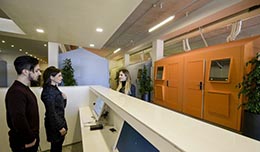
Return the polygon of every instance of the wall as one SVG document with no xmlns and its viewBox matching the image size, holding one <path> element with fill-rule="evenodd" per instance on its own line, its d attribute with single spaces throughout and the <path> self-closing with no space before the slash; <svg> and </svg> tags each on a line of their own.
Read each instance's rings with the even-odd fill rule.
<svg viewBox="0 0 260 152">
<path fill-rule="evenodd" d="M 68 99 L 67 102 L 67 106 L 65 112 L 69 130 L 64 142 L 64 146 L 69 144 L 81 141 L 81 136 L 79 122 L 79 118 L 78 111 L 79 107 L 87 106 L 89 103 L 88 96 L 89 98 L 89 87 L 87 86 L 77 86 L 73 87 L 60 87 L 60 90 L 66 94 Z M 0 129 L 1 127 L 0 133 L 1 137 L 0 144 L 0 151 L 3 152 L 10 152 L 9 144 L 9 140 L 8 133 L 9 129 L 7 126 L 6 120 L 5 99 L 5 95 L 7 91 L 7 88 L 0 88 L 0 119 L 2 123 L 0 123 Z M 31 87 L 32 91 L 34 92 L 37 97 L 38 104 L 39 108 L 40 118 L 40 146 L 42 151 L 49 149 L 50 145 L 47 141 L 46 138 L 44 124 L 44 117 L 45 109 L 43 104 L 40 98 L 40 93 L 41 95 L 42 88 L 36 87 Z"/>
<path fill-rule="evenodd" d="M 138 71 L 139 69 L 143 69 L 144 66 L 146 66 L 148 74 L 149 76 L 151 73 L 151 65 L 152 65 L 151 61 L 145 61 L 147 62 L 143 62 L 132 65 L 130 65 L 126 67 L 129 71 L 131 75 L 132 82 L 136 87 L 136 97 L 141 98 L 141 96 L 139 92 L 139 87 L 138 80 L 137 75 L 138 77 Z"/>
<path fill-rule="evenodd" d="M 0 59 L 0 74 L 1 72 L 0 79 L 0 87 L 7 87 L 7 62 L 3 60 Z"/>
<path fill-rule="evenodd" d="M 139 89 L 137 77 L 138 71 L 139 69 L 143 69 L 143 66 L 146 65 L 149 74 L 151 73 L 151 69 L 150 71 L 152 65 L 151 61 L 144 61 L 146 62 L 142 62 L 134 64 L 129 65 L 124 67 L 122 63 L 119 63 L 117 64 L 113 62 L 109 62 L 114 66 L 110 66 L 110 87 L 115 90 L 117 87 L 117 83 L 115 79 L 116 77 L 116 73 L 122 68 L 126 68 L 129 72 L 131 77 L 131 81 L 136 87 L 136 97 L 141 98 L 141 96 L 138 90 Z"/>
<path fill-rule="evenodd" d="M 171 109 L 179 111 L 188 115 L 224 126 L 239 131 L 241 128 L 241 108 L 238 108 L 241 103 L 241 98 L 239 99 L 237 95 L 239 90 L 236 86 L 238 83 L 242 81 L 243 74 L 245 73 L 245 63 L 249 60 L 246 60 L 254 56 L 256 51 L 259 51 L 260 38 L 259 36 L 241 40 L 217 45 L 195 50 L 181 54 L 171 56 L 155 62 L 155 76 L 157 67 L 164 66 L 164 75 L 162 80 L 155 80 L 155 102 L 160 105 L 164 106 Z M 230 59 L 230 62 L 228 79 L 220 81 L 209 79 L 211 65 L 211 61 L 216 60 L 221 60 L 223 59 Z M 219 74 L 219 73 L 227 71 L 227 67 L 224 67 L 220 70 L 218 70 L 218 76 L 224 76 Z"/>
<path fill-rule="evenodd" d="M 9 53 L 2 54 L 4 53 L 1 54 L 0 52 L 0 59 L 1 59 L 7 62 L 7 86 L 10 86 L 17 77 L 17 76 L 13 63 L 16 58 L 17 57 L 22 55 L 26 55 L 22 53 L 10 54 L 12 53 L 7 54 Z M 42 70 L 47 69 L 45 68 L 49 65 L 41 63 L 40 64 L 40 69 Z"/>
<path fill-rule="evenodd" d="M 0 56 L 3 60 L 7 62 L 7 86 L 10 86 L 16 78 L 17 76 L 13 63 L 16 57 L 17 57 L 23 54 L 21 54 L 17 53 L 19 54 L 1 54 Z"/>
<path fill-rule="evenodd" d="M 80 48 L 75 50 L 64 53 L 59 54 L 59 68 L 63 68 L 63 63 L 66 58 L 70 58 L 72 63 L 72 67 L 74 68 L 74 77 L 76 80 L 78 85 L 101 85 L 107 87 L 109 87 L 109 69 L 108 60 L 90 52 L 82 48 Z"/>
</svg>

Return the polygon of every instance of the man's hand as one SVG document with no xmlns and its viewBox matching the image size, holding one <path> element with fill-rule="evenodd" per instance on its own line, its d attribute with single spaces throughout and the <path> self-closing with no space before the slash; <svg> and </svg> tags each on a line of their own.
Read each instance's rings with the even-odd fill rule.
<svg viewBox="0 0 260 152">
<path fill-rule="evenodd" d="M 36 138 L 32 143 L 26 144 L 25 143 L 25 148 L 29 148 L 34 146 L 36 142 Z"/>
<path fill-rule="evenodd" d="M 60 132 L 62 136 L 66 135 L 67 132 L 65 128 L 63 128 L 60 130 L 58 131 Z"/>
</svg>

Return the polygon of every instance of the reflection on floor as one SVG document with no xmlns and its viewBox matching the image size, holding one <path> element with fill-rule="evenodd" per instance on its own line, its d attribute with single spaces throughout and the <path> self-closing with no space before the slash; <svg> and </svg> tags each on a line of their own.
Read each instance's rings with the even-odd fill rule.
<svg viewBox="0 0 260 152">
<path fill-rule="evenodd" d="M 76 143 L 66 146 L 63 147 L 62 152 L 83 152 L 82 145 L 82 143 L 80 142 L 78 143 Z M 51 152 L 49 151 L 43 151 L 46 152 Z"/>
</svg>

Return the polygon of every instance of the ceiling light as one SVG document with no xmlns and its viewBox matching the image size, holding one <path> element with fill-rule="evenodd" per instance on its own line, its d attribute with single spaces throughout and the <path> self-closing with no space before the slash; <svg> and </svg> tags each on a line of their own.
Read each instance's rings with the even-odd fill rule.
<svg viewBox="0 0 260 152">
<path fill-rule="evenodd" d="M 23 49 L 19 49 L 20 53 L 22 50 Z"/>
<path fill-rule="evenodd" d="M 114 54 L 120 51 L 122 49 L 120 48 L 117 49 L 113 52 Z"/>
<path fill-rule="evenodd" d="M 175 15 L 171 16 L 166 19 L 153 27 L 148 30 L 150 32 L 151 32 L 162 26 L 167 23 L 173 19 L 174 19 L 175 16 L 173 16 Z"/>
<path fill-rule="evenodd" d="M 48 46 L 46 45 L 48 44 L 44 44 L 44 47 Z"/>
<path fill-rule="evenodd" d="M 14 45 L 11 45 L 11 47 L 14 47 Z"/>
<path fill-rule="evenodd" d="M 92 47 L 96 46 L 93 44 L 88 45 L 91 47 Z"/>
<path fill-rule="evenodd" d="M 35 30 L 39 33 L 44 33 L 44 30 L 42 29 L 37 29 Z"/>
<path fill-rule="evenodd" d="M 3 41 L 2 39 L 2 43 L 5 43 L 4 39 Z"/>
<path fill-rule="evenodd" d="M 28 54 L 28 52 L 25 52 L 25 54 Z"/>
<path fill-rule="evenodd" d="M 103 32 L 103 29 L 101 28 L 96 28 L 96 31 L 99 32 Z"/>
</svg>

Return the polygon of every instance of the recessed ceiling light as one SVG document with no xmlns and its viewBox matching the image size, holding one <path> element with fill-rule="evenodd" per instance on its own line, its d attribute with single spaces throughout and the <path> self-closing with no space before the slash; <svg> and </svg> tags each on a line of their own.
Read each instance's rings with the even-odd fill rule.
<svg viewBox="0 0 260 152">
<path fill-rule="evenodd" d="M 2 39 L 2 43 L 5 43 L 4 39 L 3 41 Z"/>
<path fill-rule="evenodd" d="M 11 45 L 11 47 L 14 47 L 14 45 Z"/>
<path fill-rule="evenodd" d="M 122 49 L 120 48 L 117 49 L 113 52 L 114 54 L 120 51 Z"/>
<path fill-rule="evenodd" d="M 92 47 L 96 46 L 93 44 L 88 45 L 91 47 Z"/>
<path fill-rule="evenodd" d="M 37 29 L 35 30 L 39 33 L 44 33 L 44 30 L 42 29 Z"/>
<path fill-rule="evenodd" d="M 28 54 L 28 52 L 25 52 L 25 54 Z"/>
<path fill-rule="evenodd" d="M 48 46 L 46 45 L 48 44 L 44 44 L 44 47 Z"/>
<path fill-rule="evenodd" d="M 101 28 L 97 28 L 96 31 L 99 32 L 103 32 L 103 29 Z"/>
<path fill-rule="evenodd" d="M 22 50 L 23 49 L 19 49 L 20 53 Z"/>
</svg>

